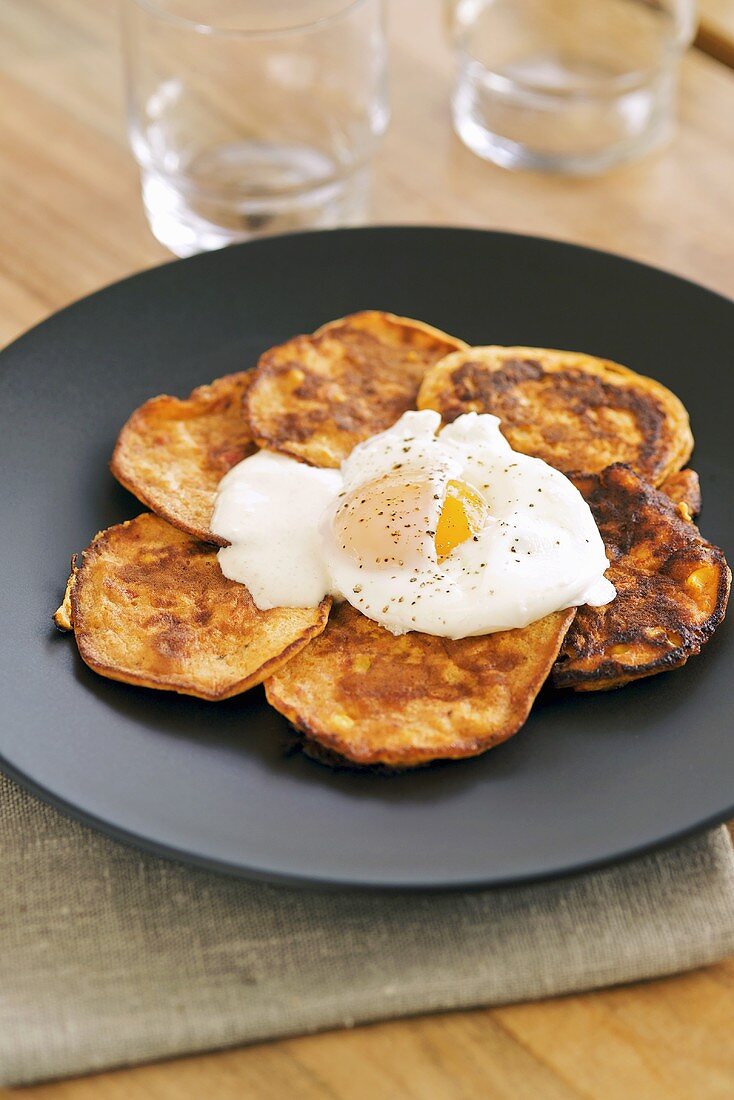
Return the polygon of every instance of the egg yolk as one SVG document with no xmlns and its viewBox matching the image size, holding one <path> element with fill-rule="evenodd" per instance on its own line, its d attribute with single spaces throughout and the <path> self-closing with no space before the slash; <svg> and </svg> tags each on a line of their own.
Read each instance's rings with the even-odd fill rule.
<svg viewBox="0 0 734 1100">
<path fill-rule="evenodd" d="M 447 490 L 435 532 L 435 542 L 436 552 L 439 562 L 443 561 L 457 546 L 478 534 L 485 522 L 487 514 L 487 505 L 479 493 L 464 482 L 452 480 L 447 483 Z"/>
<path fill-rule="evenodd" d="M 445 496 L 436 519 L 437 486 L 427 479 L 406 481 L 390 474 L 353 490 L 340 506 L 335 519 L 335 531 L 342 549 L 350 552 L 367 568 L 402 567 L 419 564 L 425 557 L 425 536 L 433 537 L 438 561 L 444 561 L 458 545 L 478 534 L 485 522 L 488 509 L 485 501 L 477 491 L 463 482 L 452 480 L 447 483 Z"/>
</svg>

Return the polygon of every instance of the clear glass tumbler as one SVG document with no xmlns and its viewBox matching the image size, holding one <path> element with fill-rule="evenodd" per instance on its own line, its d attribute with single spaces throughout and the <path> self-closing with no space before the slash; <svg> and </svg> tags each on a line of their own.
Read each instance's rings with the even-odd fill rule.
<svg viewBox="0 0 734 1100">
<path fill-rule="evenodd" d="M 696 0 L 449 0 L 451 31 L 457 54 L 457 73 L 452 105 L 455 130 L 467 146 L 480 156 L 505 167 L 583 174 L 596 173 L 638 156 L 662 143 L 672 133 L 678 65 L 682 51 L 691 43 L 696 25 Z"/>
<path fill-rule="evenodd" d="M 368 204 L 370 159 L 389 119 L 386 79 L 386 52 L 383 0 L 122 0 L 130 142 L 140 168 L 143 199 L 151 230 L 160 241 L 180 257 L 267 233 L 363 222 Z"/>
</svg>

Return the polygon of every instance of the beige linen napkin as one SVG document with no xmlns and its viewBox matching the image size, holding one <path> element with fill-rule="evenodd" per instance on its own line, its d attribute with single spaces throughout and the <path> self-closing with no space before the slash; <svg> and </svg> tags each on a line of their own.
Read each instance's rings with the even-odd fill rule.
<svg viewBox="0 0 734 1100">
<path fill-rule="evenodd" d="M 623 865 L 556 882 L 495 891 L 436 893 L 319 892 L 226 878 L 140 853 L 67 819 L 0 776 L 0 1084 L 19 1084 L 175 1055 L 406 1014 L 535 998 L 669 973 L 706 964 L 734 951 L 734 859 L 728 833 L 722 828 Z"/>
</svg>

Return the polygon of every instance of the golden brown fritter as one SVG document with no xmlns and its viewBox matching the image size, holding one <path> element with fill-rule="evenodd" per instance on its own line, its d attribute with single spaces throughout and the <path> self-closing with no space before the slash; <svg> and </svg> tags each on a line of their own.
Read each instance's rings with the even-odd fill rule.
<svg viewBox="0 0 734 1100">
<path fill-rule="evenodd" d="M 119 435 L 111 463 L 113 475 L 145 505 L 180 529 L 198 538 L 223 546 L 225 541 L 209 532 L 217 485 L 228 469 L 255 451 L 242 403 L 252 377 L 251 372 L 239 372 L 195 389 L 185 400 L 165 395 L 154 397 L 133 412 Z"/>
<path fill-rule="evenodd" d="M 605 690 L 619 687 L 631 681 L 682 666 L 691 655 L 697 654 L 725 616 L 731 576 L 722 551 L 704 540 L 692 521 L 683 519 L 673 501 L 644 482 L 628 466 L 616 464 L 597 475 L 578 476 L 573 479 L 590 506 L 605 543 L 611 566 L 606 574 L 618 590 L 616 598 L 603 608 L 581 607 L 567 635 L 552 673 L 555 685 L 582 691 Z"/>
<path fill-rule="evenodd" d="M 153 688 L 166 689 L 208 700 L 222 700 L 249 689 L 282 665 L 325 628 L 331 600 L 326 599 L 317 608 L 257 610 L 247 588 L 222 576 L 215 549 L 191 538 L 154 515 L 146 513 L 99 533 L 83 553 L 80 567 L 73 565 L 65 599 L 54 619 L 61 628 L 72 626 L 83 661 L 98 673 L 112 679 Z"/>
<path fill-rule="evenodd" d="M 691 520 L 700 513 L 702 505 L 701 489 L 698 475 L 692 468 L 686 468 L 671 475 L 660 485 L 660 489 L 671 499 L 676 506 L 679 514 L 684 520 Z"/>
<path fill-rule="evenodd" d="M 298 336 L 266 352 L 261 358 L 246 403 L 253 435 L 258 444 L 321 467 L 338 467 L 356 443 L 391 426 L 406 410 L 414 408 L 420 383 L 427 369 L 448 353 L 467 346 L 463 342 L 422 323 L 379 311 L 364 311 L 327 324 L 310 336 Z"/>
<path fill-rule="evenodd" d="M 566 474 L 573 472 L 595 473 L 615 462 L 627 462 L 645 479 L 656 485 L 683 466 L 690 455 L 693 444 L 687 413 L 679 399 L 661 384 L 617 364 L 588 355 L 539 348 L 490 346 L 469 349 L 447 356 L 426 375 L 418 395 L 418 407 L 437 410 L 446 423 L 467 412 L 493 413 L 501 419 L 501 430 L 515 450 L 541 458 Z"/>
<path fill-rule="evenodd" d="M 335 607 L 325 631 L 289 663 L 264 682 L 268 699 L 310 742 L 357 765 L 385 765 L 397 768 L 413 767 L 439 759 L 453 759 L 477 755 L 509 738 L 523 725 L 538 692 L 548 674 L 575 611 L 557 612 L 525 628 L 455 641 L 418 632 L 396 637 L 345 602 Z"/>
</svg>

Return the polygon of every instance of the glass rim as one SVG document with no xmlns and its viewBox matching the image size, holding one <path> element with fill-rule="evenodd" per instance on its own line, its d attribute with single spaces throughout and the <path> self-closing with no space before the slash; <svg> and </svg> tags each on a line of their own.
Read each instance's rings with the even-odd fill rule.
<svg viewBox="0 0 734 1100">
<path fill-rule="evenodd" d="M 224 26 L 202 22 L 168 11 L 160 0 L 125 0 L 126 4 L 134 6 L 165 23 L 199 34 L 213 37 L 244 38 L 250 39 L 284 37 L 320 29 L 338 21 L 364 5 L 369 0 L 344 0 L 343 6 L 330 14 L 306 22 L 267 29 L 250 29 Z"/>
<path fill-rule="evenodd" d="M 508 89 L 513 86 L 520 86 L 531 92 L 564 100 L 586 95 L 593 91 L 598 95 L 611 96 L 640 87 L 656 75 L 678 64 L 695 39 L 697 26 L 696 11 L 697 0 L 689 1 L 688 18 L 680 20 L 666 47 L 663 57 L 656 63 L 632 69 L 601 79 L 589 80 L 572 87 L 549 87 L 536 81 L 519 77 L 511 77 L 477 58 L 468 45 L 471 23 L 458 19 L 452 26 L 453 48 L 482 67 L 497 87 Z"/>
<path fill-rule="evenodd" d="M 641 87 L 656 75 L 672 70 L 686 49 L 674 43 L 661 63 L 647 67 L 634 69 L 602 79 L 584 81 L 572 86 L 552 86 L 518 76 L 510 76 L 488 66 L 467 49 L 459 47 L 461 52 L 475 64 L 481 66 L 485 74 L 496 88 L 506 90 L 520 87 L 530 92 L 561 100 L 585 97 L 592 93 L 598 96 L 612 96 Z"/>
</svg>

